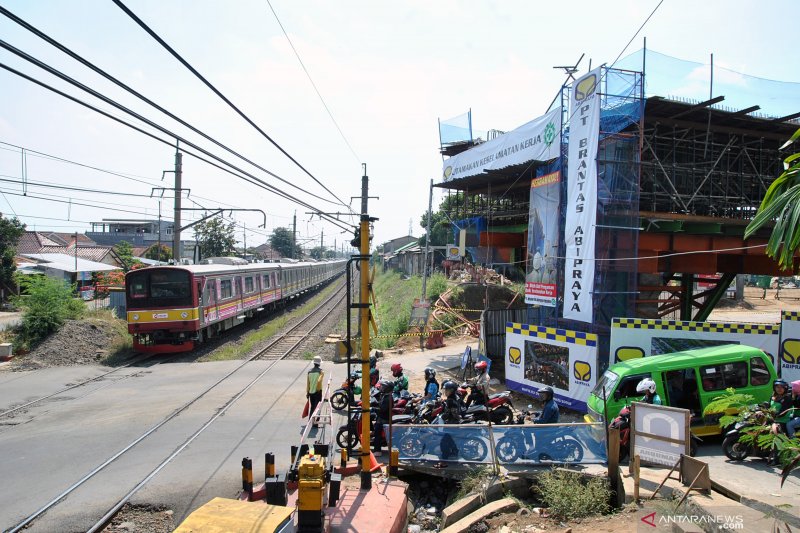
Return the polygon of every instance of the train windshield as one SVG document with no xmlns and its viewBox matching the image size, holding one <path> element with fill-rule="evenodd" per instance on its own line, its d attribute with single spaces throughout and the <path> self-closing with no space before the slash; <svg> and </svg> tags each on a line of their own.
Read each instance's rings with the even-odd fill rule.
<svg viewBox="0 0 800 533">
<path fill-rule="evenodd" d="M 192 306 L 191 280 L 189 272 L 176 269 L 143 269 L 130 273 L 127 278 L 128 308 L 138 308 L 172 306 Z"/>
</svg>

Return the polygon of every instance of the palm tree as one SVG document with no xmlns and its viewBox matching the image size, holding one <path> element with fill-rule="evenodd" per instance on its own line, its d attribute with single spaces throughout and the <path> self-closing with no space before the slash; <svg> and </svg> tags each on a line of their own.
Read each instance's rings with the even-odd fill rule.
<svg viewBox="0 0 800 533">
<path fill-rule="evenodd" d="M 767 255 L 776 260 L 782 269 L 792 270 L 794 253 L 800 248 L 800 151 L 787 157 L 784 161 L 784 171 L 768 188 L 756 215 L 746 228 L 744 238 L 747 239 L 753 235 L 762 227 L 771 221 L 776 221 L 766 248 Z M 800 129 L 780 148 L 784 149 L 800 139 Z"/>
</svg>

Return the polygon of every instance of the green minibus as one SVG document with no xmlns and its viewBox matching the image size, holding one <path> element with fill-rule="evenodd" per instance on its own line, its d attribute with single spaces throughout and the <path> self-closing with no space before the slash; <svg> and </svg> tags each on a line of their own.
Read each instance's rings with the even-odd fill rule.
<svg viewBox="0 0 800 533">
<path fill-rule="evenodd" d="M 776 374 L 769 357 L 759 349 L 743 345 L 731 344 L 628 360 L 611 366 L 603 375 L 591 393 L 587 404 L 588 408 L 587 421 L 594 422 L 614 419 L 625 405 L 641 400 L 642 394 L 636 392 L 637 384 L 644 378 L 654 379 L 663 405 L 688 409 L 691 414 L 691 430 L 697 437 L 721 433 L 718 421 L 722 414 L 703 417 L 703 410 L 713 399 L 732 387 L 738 392 L 752 395 L 757 403 L 769 400 Z M 608 403 L 604 407 L 604 393 Z"/>
</svg>

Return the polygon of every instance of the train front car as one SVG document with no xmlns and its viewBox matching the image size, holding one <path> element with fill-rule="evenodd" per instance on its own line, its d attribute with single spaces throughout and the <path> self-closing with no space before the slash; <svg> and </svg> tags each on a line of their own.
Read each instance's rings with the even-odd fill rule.
<svg viewBox="0 0 800 533">
<path fill-rule="evenodd" d="M 197 287 L 193 275 L 188 269 L 175 266 L 154 267 L 131 271 L 126 276 L 126 295 L 128 331 L 133 337 L 133 348 L 138 352 L 161 353 L 174 353 L 192 350 L 200 328 Z"/>
</svg>

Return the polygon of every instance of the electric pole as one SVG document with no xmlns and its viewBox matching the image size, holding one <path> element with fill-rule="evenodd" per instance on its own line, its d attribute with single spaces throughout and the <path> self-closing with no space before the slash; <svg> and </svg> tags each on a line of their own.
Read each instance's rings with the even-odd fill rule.
<svg viewBox="0 0 800 533">
<path fill-rule="evenodd" d="M 243 257 L 246 261 L 247 259 L 247 255 L 246 236 L 246 222 L 243 222 L 243 228 L 244 232 L 243 239 L 244 250 Z"/>
<path fill-rule="evenodd" d="M 324 250 L 324 227 L 321 231 L 321 236 L 320 245 Z"/>
<path fill-rule="evenodd" d="M 428 274 L 427 269 L 428 255 L 430 247 L 431 233 L 432 205 L 433 179 L 431 179 L 430 183 L 428 216 L 426 226 L 426 235 L 425 252 L 422 268 L 423 266 L 422 295 L 422 302 L 425 303 L 427 295 L 427 282 Z"/>
<path fill-rule="evenodd" d="M 179 264 L 181 257 L 181 207 L 182 185 L 182 155 L 176 143 L 175 164 L 175 172 L 174 208 L 173 247 L 173 256 L 175 264 Z"/>
<path fill-rule="evenodd" d="M 290 258 L 294 258 L 295 254 L 296 246 L 296 209 L 293 216 L 293 223 L 292 244 L 292 248 Z"/>
<path fill-rule="evenodd" d="M 369 452 L 371 443 L 370 426 L 370 399 L 369 395 L 370 385 L 370 368 L 369 364 L 370 342 L 369 328 L 370 324 L 370 308 L 369 235 L 369 228 L 370 218 L 368 214 L 368 178 L 366 170 L 366 164 L 363 164 L 361 203 L 360 229 L 358 233 L 360 237 L 359 273 L 360 281 L 360 303 L 359 307 L 360 323 L 362 375 L 362 396 L 361 467 L 361 490 L 367 490 L 371 488 L 370 456 Z"/>
</svg>

